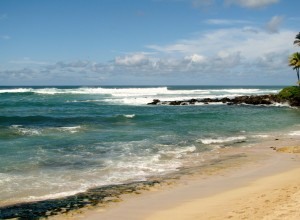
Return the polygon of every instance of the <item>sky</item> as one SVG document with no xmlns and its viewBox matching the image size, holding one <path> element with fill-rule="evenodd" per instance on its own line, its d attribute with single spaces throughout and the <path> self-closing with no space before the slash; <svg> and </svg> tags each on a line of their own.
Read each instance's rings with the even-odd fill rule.
<svg viewBox="0 0 300 220">
<path fill-rule="evenodd" d="M 292 44 L 300 28 L 300 0 L 25 0 L 0 0 L 0 85 L 118 85 L 296 85 L 296 73 L 288 64 L 288 57 L 300 48 Z"/>
</svg>

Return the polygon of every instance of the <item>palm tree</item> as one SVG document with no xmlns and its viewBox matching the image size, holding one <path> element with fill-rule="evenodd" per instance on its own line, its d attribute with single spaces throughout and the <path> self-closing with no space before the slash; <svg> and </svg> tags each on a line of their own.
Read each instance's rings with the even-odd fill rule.
<svg viewBox="0 0 300 220">
<path fill-rule="evenodd" d="M 296 69 L 297 74 L 298 82 L 297 82 L 300 87 L 299 71 L 300 67 L 300 53 L 297 52 L 293 54 L 289 57 L 289 66 L 292 66 L 295 71 Z M 298 34 L 299 36 L 300 34 L 300 33 Z"/>
<path fill-rule="evenodd" d="M 296 38 L 294 42 L 294 44 L 298 44 L 296 45 L 300 46 L 300 32 L 296 35 L 295 39 Z"/>
</svg>

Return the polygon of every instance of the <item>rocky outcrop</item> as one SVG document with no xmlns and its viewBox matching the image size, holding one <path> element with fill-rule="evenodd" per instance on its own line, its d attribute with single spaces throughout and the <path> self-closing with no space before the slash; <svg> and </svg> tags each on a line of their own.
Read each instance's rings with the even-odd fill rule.
<svg viewBox="0 0 300 220">
<path fill-rule="evenodd" d="M 227 97 L 218 99 L 218 98 L 213 99 L 211 98 L 198 99 L 194 99 L 178 101 L 161 101 L 157 99 L 155 99 L 150 103 L 147 104 L 150 105 L 193 105 L 197 103 L 209 104 L 210 103 L 223 103 L 229 105 L 237 105 L 241 104 L 256 105 L 269 105 L 277 103 L 282 103 L 280 104 L 286 103 L 290 104 L 292 106 L 300 106 L 300 100 L 294 100 L 284 99 L 280 97 L 277 95 L 269 94 L 271 95 L 262 95 L 242 96 L 238 96 L 233 98 L 229 98 Z"/>
</svg>

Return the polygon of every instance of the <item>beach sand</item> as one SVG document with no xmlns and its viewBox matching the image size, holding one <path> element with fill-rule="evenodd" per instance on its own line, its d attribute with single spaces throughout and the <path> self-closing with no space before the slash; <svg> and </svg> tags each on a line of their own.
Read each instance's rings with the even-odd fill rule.
<svg viewBox="0 0 300 220">
<path fill-rule="evenodd" d="M 112 220 L 122 219 L 123 220 L 135 220 L 139 219 L 150 220 L 166 220 L 170 219 L 174 220 L 219 219 L 262 219 L 266 220 L 283 219 L 295 220 L 300 218 L 300 155 L 297 151 L 290 148 L 280 149 L 280 147 L 287 146 L 299 146 L 299 140 L 279 141 L 266 142 L 263 146 L 242 149 L 243 153 L 247 155 L 248 162 L 241 164 L 241 158 L 237 159 L 235 163 L 229 162 L 231 166 L 225 161 L 218 164 L 210 172 L 206 172 L 201 174 L 187 175 L 183 177 L 175 183 L 167 186 L 157 186 L 148 191 L 143 192 L 139 195 L 126 195 L 122 197 L 122 202 L 112 204 L 107 207 L 89 208 L 65 215 L 55 216 L 49 219 L 84 219 L 95 220 L 99 219 Z"/>
</svg>

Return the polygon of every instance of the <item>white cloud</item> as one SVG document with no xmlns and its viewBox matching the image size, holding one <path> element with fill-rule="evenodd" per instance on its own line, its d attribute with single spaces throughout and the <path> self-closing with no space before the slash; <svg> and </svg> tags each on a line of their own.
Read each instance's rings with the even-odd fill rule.
<svg viewBox="0 0 300 220">
<path fill-rule="evenodd" d="M 293 42 L 295 35 L 295 31 L 284 30 L 276 34 L 269 34 L 263 30 L 251 31 L 245 31 L 245 28 L 227 28 L 201 33 L 196 37 L 189 39 L 180 40 L 168 45 L 155 45 L 149 46 L 155 53 L 151 54 L 142 52 L 116 57 L 112 62 L 106 63 L 101 63 L 81 60 L 69 62 L 58 62 L 54 64 L 38 65 L 32 66 L 25 71 L 22 69 L 13 71 L 15 74 L 30 73 L 35 76 L 39 74 L 57 78 L 69 76 L 75 77 L 102 78 L 108 78 L 116 75 L 140 77 L 145 76 L 172 75 L 181 74 L 183 75 L 192 73 L 203 76 L 222 73 L 232 77 L 243 74 L 251 73 L 255 79 L 255 74 L 266 75 L 272 72 L 279 73 L 289 69 L 285 63 L 289 54 L 298 49 L 293 46 Z M 32 64 L 33 60 L 27 59 L 23 60 L 24 64 Z"/>
<path fill-rule="evenodd" d="M 154 45 L 147 45 L 146 47 L 153 50 L 164 53 L 170 53 L 168 54 L 175 53 L 182 53 L 189 52 L 186 54 L 191 54 L 196 48 L 193 47 L 197 44 L 197 43 L 192 40 L 179 40 L 179 41 L 173 44 L 165 45 L 166 46 Z M 196 51 L 195 52 L 196 54 Z"/>
<path fill-rule="evenodd" d="M 62 68 L 83 68 L 88 67 L 91 63 L 89 61 L 81 60 L 77 60 L 79 61 L 68 62 L 70 63 L 62 62 L 57 62 L 56 65 L 61 67 Z"/>
<path fill-rule="evenodd" d="M 120 56 L 115 58 L 115 64 L 117 65 L 132 66 L 136 66 L 147 65 L 149 63 L 149 59 L 148 58 L 145 54 L 139 53 L 138 54 L 128 55 L 121 57 Z"/>
<path fill-rule="evenodd" d="M 249 8 L 260 8 L 265 7 L 270 5 L 275 4 L 279 2 L 279 0 L 224 0 L 225 4 L 228 5 L 234 4 L 238 5 L 242 7 Z"/>
<path fill-rule="evenodd" d="M 284 18 L 282 17 L 284 16 L 273 16 L 270 21 L 266 24 L 266 30 L 270 33 L 278 33 L 279 29 L 278 31 L 280 25 L 282 24 Z"/>
<path fill-rule="evenodd" d="M 207 56 L 214 56 L 221 51 L 225 51 L 230 54 L 233 53 L 240 52 L 242 56 L 252 59 L 266 53 L 277 51 L 285 50 L 288 48 L 292 48 L 292 43 L 295 36 L 295 31 L 284 30 L 276 35 L 271 35 L 262 30 L 251 29 L 251 31 L 247 31 L 243 28 L 229 28 L 225 29 L 220 29 L 199 34 L 196 38 L 181 40 L 172 44 L 162 46 L 160 45 L 149 45 L 148 48 L 155 50 L 158 52 L 172 55 L 179 54 L 186 56 L 193 54 L 201 54 Z"/>
<path fill-rule="evenodd" d="M 37 74 L 36 70 L 35 70 L 31 68 L 21 68 L 23 69 L 9 70 L 0 71 L 0 74 L 1 78 L 6 79 L 4 80 L 11 79 L 15 80 L 26 79 L 32 79 Z"/>
<path fill-rule="evenodd" d="M 256 61 L 257 67 L 270 70 L 274 70 L 283 69 L 281 68 L 287 65 L 287 57 L 289 56 L 289 52 L 287 51 L 280 51 L 282 52 L 267 53 L 262 56 L 258 57 Z"/>
<path fill-rule="evenodd" d="M 205 56 L 197 54 L 192 54 L 194 55 L 186 56 L 185 55 L 184 59 L 192 63 L 202 63 L 206 60 Z"/>
<path fill-rule="evenodd" d="M 220 74 L 227 77 L 227 80 L 233 79 L 237 82 L 242 82 L 247 78 L 246 84 L 251 83 L 253 84 L 258 83 L 257 78 L 262 83 L 271 84 L 276 81 L 276 83 L 289 83 L 288 78 L 285 73 L 291 71 L 287 64 L 287 57 L 296 50 L 292 43 L 297 32 L 290 30 L 283 30 L 276 34 L 270 34 L 264 30 L 253 27 L 244 27 L 240 28 L 226 28 L 200 33 L 195 37 L 188 39 L 183 39 L 168 45 L 152 45 L 147 47 L 157 52 L 156 58 L 160 53 L 160 57 L 169 57 L 169 59 L 163 58 L 159 59 L 156 71 L 172 74 L 178 73 L 185 74 L 189 74 L 193 73 L 200 77 L 205 78 L 210 77 L 212 81 L 214 77 L 218 78 Z"/>
<path fill-rule="evenodd" d="M 41 70 L 42 72 L 50 74 L 55 73 L 62 73 L 60 72 L 67 73 L 88 73 L 92 74 L 97 73 L 105 73 L 110 71 L 111 69 L 111 65 L 107 64 L 106 65 L 99 63 L 94 62 L 85 60 L 79 60 L 75 61 L 69 62 L 60 61 L 53 64 L 49 64 L 47 65 L 41 66 Z"/>
</svg>

